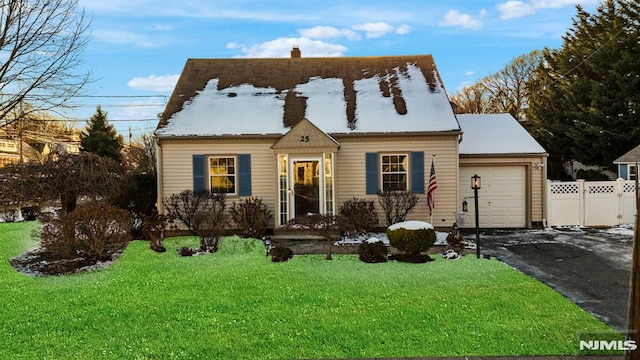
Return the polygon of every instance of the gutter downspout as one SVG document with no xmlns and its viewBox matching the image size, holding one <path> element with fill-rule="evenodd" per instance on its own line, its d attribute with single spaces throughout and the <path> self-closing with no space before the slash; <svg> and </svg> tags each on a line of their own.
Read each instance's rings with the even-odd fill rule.
<svg viewBox="0 0 640 360">
<path fill-rule="evenodd" d="M 163 164 L 162 147 L 159 139 L 156 139 L 156 158 L 157 180 L 157 194 L 156 207 L 159 214 L 163 214 L 164 212 L 162 201 L 163 197 Z"/>
</svg>

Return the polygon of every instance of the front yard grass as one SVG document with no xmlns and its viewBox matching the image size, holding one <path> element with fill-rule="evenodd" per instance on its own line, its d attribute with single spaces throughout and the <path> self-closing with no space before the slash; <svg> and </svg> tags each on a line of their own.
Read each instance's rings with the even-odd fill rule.
<svg viewBox="0 0 640 360">
<path fill-rule="evenodd" d="M 479 260 L 470 255 L 451 262 L 440 258 L 426 264 L 389 263 L 365 264 L 352 255 L 334 255 L 334 261 L 326 261 L 323 256 L 296 256 L 286 263 L 271 263 L 260 241 L 226 237 L 218 253 L 188 258 L 180 257 L 174 250 L 182 246 L 197 246 L 196 238 L 182 237 L 167 239 L 167 253 L 149 251 L 147 242 L 133 241 L 117 261 L 106 269 L 68 276 L 32 278 L 15 272 L 6 260 L 38 244 L 29 234 L 38 223 L 0 224 L 0 359 L 257 359 L 399 357 L 472 355 L 561 355 L 578 353 L 578 335 L 585 332 L 616 334 L 612 329 L 546 286 L 495 260 Z"/>
</svg>

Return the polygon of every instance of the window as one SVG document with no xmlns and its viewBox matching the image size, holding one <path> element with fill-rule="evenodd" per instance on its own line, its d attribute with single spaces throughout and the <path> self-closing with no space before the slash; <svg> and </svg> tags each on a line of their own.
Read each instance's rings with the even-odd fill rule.
<svg viewBox="0 0 640 360">
<path fill-rule="evenodd" d="M 209 157 L 209 165 L 210 187 L 212 192 L 235 194 L 236 192 L 236 158 L 232 156 L 225 157 Z"/>
<path fill-rule="evenodd" d="M 637 166 L 633 165 L 630 165 L 629 168 L 629 180 L 636 180 L 638 174 L 638 170 Z"/>
<path fill-rule="evenodd" d="M 404 191 L 408 190 L 408 154 L 390 154 L 390 155 L 381 155 L 382 183 L 382 191 Z"/>
</svg>

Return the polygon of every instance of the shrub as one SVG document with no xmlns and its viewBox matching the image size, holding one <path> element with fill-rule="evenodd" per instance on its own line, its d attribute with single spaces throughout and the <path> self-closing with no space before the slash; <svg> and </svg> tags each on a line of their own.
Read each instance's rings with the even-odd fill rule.
<svg viewBox="0 0 640 360">
<path fill-rule="evenodd" d="M 145 171 L 144 169 L 136 168 L 124 174 L 119 188 L 115 195 L 110 199 L 110 203 L 128 211 L 132 218 L 132 227 L 131 231 L 134 238 L 138 239 L 145 235 L 144 226 L 145 217 L 150 215 L 155 208 L 155 204 L 157 200 L 157 180 L 155 171 Z"/>
<path fill-rule="evenodd" d="M 164 236 L 164 231 L 168 223 L 172 222 L 172 218 L 170 216 L 159 214 L 156 208 L 154 208 L 149 215 L 145 216 L 143 220 L 142 230 L 144 235 L 150 242 L 150 249 L 157 252 L 166 252 L 166 248 L 163 244 Z"/>
<path fill-rule="evenodd" d="M 194 193 L 193 191 L 187 190 L 177 194 L 173 194 L 163 201 L 165 208 L 170 216 L 182 222 L 192 234 L 197 235 L 200 239 L 200 250 L 208 252 L 214 252 L 218 250 L 227 221 L 228 216 L 225 212 L 226 206 L 226 194 L 208 192 Z"/>
<path fill-rule="evenodd" d="M 419 197 L 411 192 L 409 191 L 386 191 L 384 192 L 378 192 L 378 202 L 385 213 L 386 226 L 390 226 L 390 225 L 405 221 L 406 217 L 411 210 L 416 206 L 419 201 Z"/>
<path fill-rule="evenodd" d="M 447 248 L 453 250 L 459 254 L 463 254 L 462 253 L 465 247 L 464 242 L 464 238 L 461 233 L 456 224 L 454 224 L 452 229 L 449 233 L 446 238 Z"/>
<path fill-rule="evenodd" d="M 263 235 L 273 217 L 267 205 L 263 203 L 261 199 L 256 197 L 252 197 L 241 200 L 239 203 L 234 202 L 231 207 L 229 213 L 236 226 L 240 231 L 242 237 L 260 239 Z"/>
<path fill-rule="evenodd" d="M 38 206 L 26 206 L 21 208 L 22 215 L 25 221 L 33 221 L 37 220 L 38 217 L 40 212 L 40 207 Z"/>
<path fill-rule="evenodd" d="M 360 260 L 366 263 L 374 263 L 387 262 L 387 255 L 388 251 L 386 247 L 383 242 L 378 239 L 373 238 L 366 241 L 359 245 L 358 252 Z"/>
<path fill-rule="evenodd" d="M 293 257 L 293 252 L 290 248 L 282 246 L 276 246 L 272 248 L 271 247 L 270 253 L 273 262 L 283 262 L 287 261 Z"/>
<path fill-rule="evenodd" d="M 579 169 L 576 173 L 576 179 L 583 179 L 589 181 L 608 181 L 610 180 L 609 176 L 602 171 L 603 170 L 593 169 Z"/>
<path fill-rule="evenodd" d="M 130 240 L 131 222 L 129 212 L 107 204 L 95 203 L 80 206 L 75 210 L 52 219 L 42 227 L 42 245 L 47 253 L 55 259 L 70 259 L 83 258 L 89 263 L 96 263 L 102 261 L 112 260 L 113 256 L 123 250 Z"/>
<path fill-rule="evenodd" d="M 340 214 L 346 218 L 348 222 L 354 229 L 357 233 L 365 233 L 374 229 L 378 223 L 378 215 L 375 210 L 374 201 L 372 200 L 354 198 L 344 202 L 340 209 Z"/>
<path fill-rule="evenodd" d="M 188 247 L 184 246 L 186 247 L 181 247 L 177 249 L 178 254 L 181 256 L 185 257 L 189 257 L 194 255 L 198 253 L 198 249 L 196 249 Z"/>
<path fill-rule="evenodd" d="M 389 239 L 391 245 L 401 251 L 413 254 L 418 254 L 427 250 L 436 242 L 436 234 L 434 229 L 412 229 L 398 228 L 396 229 L 387 229 L 387 236 Z"/>
<path fill-rule="evenodd" d="M 207 252 L 216 252 L 220 245 L 224 231 L 227 225 L 228 216 L 225 211 L 226 207 L 226 193 L 205 193 L 202 195 L 206 198 L 204 207 L 197 211 L 194 217 L 193 222 L 196 234 L 200 239 L 200 250 Z"/>
</svg>

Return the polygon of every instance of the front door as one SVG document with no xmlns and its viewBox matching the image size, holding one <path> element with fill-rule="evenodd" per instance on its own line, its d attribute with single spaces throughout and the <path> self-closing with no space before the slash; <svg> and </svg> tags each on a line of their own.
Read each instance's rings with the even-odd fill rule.
<svg viewBox="0 0 640 360">
<path fill-rule="evenodd" d="M 313 213 L 320 213 L 321 190 L 321 163 L 320 159 L 301 159 L 292 161 L 292 179 L 294 193 L 293 206 L 295 217 Z"/>
</svg>

